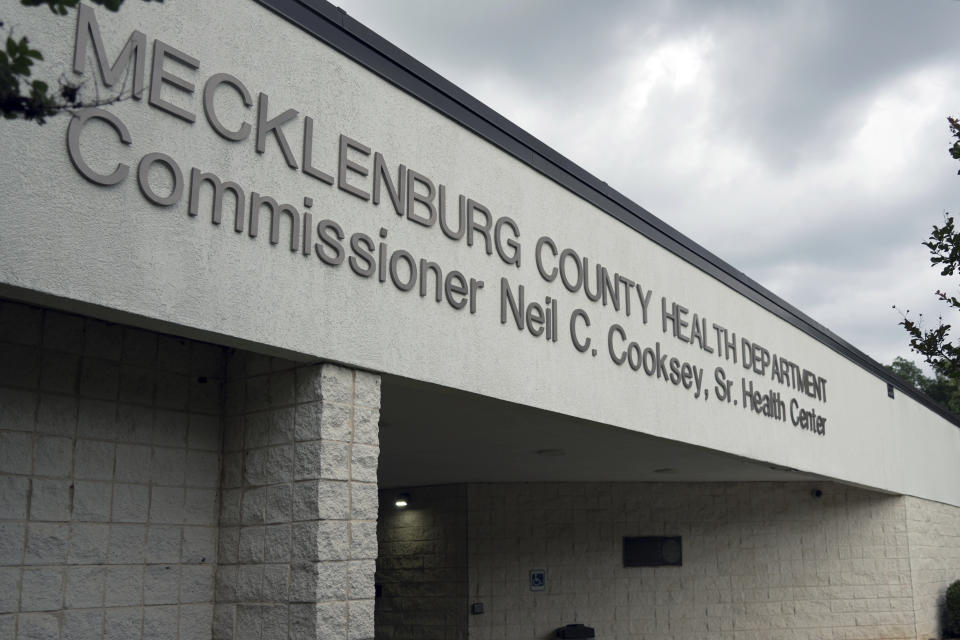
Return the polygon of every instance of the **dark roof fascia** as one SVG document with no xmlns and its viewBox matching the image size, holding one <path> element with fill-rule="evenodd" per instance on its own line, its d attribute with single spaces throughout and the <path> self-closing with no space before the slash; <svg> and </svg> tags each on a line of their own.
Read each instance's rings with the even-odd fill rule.
<svg viewBox="0 0 960 640">
<path fill-rule="evenodd" d="M 882 365 L 798 309 L 632 201 L 380 36 L 326 0 L 255 0 L 402 90 L 499 148 L 767 310 L 960 427 L 960 418 L 885 369 Z"/>
</svg>

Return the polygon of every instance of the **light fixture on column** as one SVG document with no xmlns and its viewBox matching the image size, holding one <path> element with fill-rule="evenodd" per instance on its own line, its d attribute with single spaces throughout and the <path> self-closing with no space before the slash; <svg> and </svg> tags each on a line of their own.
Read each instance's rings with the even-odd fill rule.
<svg viewBox="0 0 960 640">
<path fill-rule="evenodd" d="M 407 493 L 401 493 L 396 496 L 394 504 L 396 508 L 405 508 L 409 505 L 410 495 Z"/>
</svg>

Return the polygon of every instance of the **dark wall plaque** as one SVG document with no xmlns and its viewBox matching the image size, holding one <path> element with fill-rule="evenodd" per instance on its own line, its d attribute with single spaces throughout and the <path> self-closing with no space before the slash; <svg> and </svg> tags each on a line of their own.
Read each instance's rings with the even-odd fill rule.
<svg viewBox="0 0 960 640">
<path fill-rule="evenodd" d="M 681 537 L 649 536 L 645 537 L 623 537 L 623 567 L 664 566 L 682 566 L 682 550 Z"/>
</svg>

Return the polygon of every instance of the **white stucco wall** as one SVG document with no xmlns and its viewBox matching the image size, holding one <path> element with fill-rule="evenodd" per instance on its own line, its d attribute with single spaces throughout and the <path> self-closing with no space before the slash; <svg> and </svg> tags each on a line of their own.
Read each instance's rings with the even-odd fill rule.
<svg viewBox="0 0 960 640">
<path fill-rule="evenodd" d="M 0 281 L 9 293 L 40 292 L 49 304 L 91 303 L 223 337 L 436 383 L 703 446 L 875 488 L 960 505 L 959 429 L 907 397 L 887 398 L 885 383 L 534 171 L 253 2 L 210 1 L 202 3 L 127 3 L 119 13 L 96 11 L 111 62 L 134 29 L 145 32 L 148 50 L 157 38 L 199 60 L 196 72 L 169 60 L 163 69 L 198 85 L 192 97 L 166 85 L 162 96 L 197 115 L 191 124 L 141 101 L 127 100 L 107 108 L 128 126 L 133 142 L 126 148 L 103 122 L 90 122 L 81 135 L 81 152 L 94 169 L 108 173 L 118 161 L 131 165 L 127 179 L 112 187 L 97 186 L 81 177 L 68 158 L 65 140 L 70 118 L 62 114 L 45 124 L 0 121 L 4 147 L 0 177 Z M 380 228 L 388 230 L 387 244 L 483 281 L 475 315 L 378 281 L 288 250 L 286 221 L 278 245 L 270 245 L 267 213 L 257 239 L 232 231 L 233 213 L 225 212 L 223 225 L 212 225 L 206 198 L 197 217 L 187 215 L 187 193 L 172 207 L 149 204 L 136 185 L 136 162 L 152 151 L 170 155 L 187 175 L 194 166 L 303 210 L 303 197 L 313 198 L 313 221 L 331 218 L 349 235 L 362 231 L 377 242 Z M 393 177 L 401 163 L 445 186 L 451 208 L 460 193 L 477 200 L 496 216 L 511 216 L 519 228 L 523 259 L 519 269 L 482 250 L 396 215 L 385 193 L 379 207 L 287 167 L 275 137 L 267 136 L 265 154 L 255 152 L 256 106 L 247 111 L 228 87 L 217 92 L 217 111 L 226 126 L 251 121 L 255 132 L 243 142 L 229 142 L 215 133 L 204 117 L 200 93 L 204 82 L 215 73 L 232 73 L 250 90 L 255 105 L 259 91 L 269 95 L 269 118 L 292 108 L 300 115 L 283 128 L 299 165 L 304 114 L 314 119 L 314 165 L 337 177 L 338 137 L 342 133 L 382 154 Z M 820 402 L 721 358 L 661 331 L 661 297 L 674 301 L 826 379 L 827 402 Z M 533 249 L 542 235 L 653 290 L 645 326 L 634 294 L 630 318 L 539 276 Z M 606 348 L 607 328 L 616 323 L 645 348 L 659 341 L 663 352 L 702 369 L 709 398 L 613 363 Z M 741 376 L 762 392 L 773 389 L 828 418 L 823 437 L 716 399 L 713 371 L 719 365 L 734 382 L 734 397 L 740 399 Z M 12 5 L 4 19 L 46 52 L 39 73 L 51 79 L 70 73 L 76 22 Z M 558 341 L 553 343 L 501 322 L 500 277 L 527 288 L 527 300 L 558 299 Z M 569 315 L 577 306 L 589 313 L 596 356 L 572 348 Z M 369 192 L 370 179 L 351 172 L 349 182 Z M 374 159 L 353 151 L 349 158 L 371 168 Z M 87 89 L 92 89 L 93 52 L 88 48 Z"/>
</svg>

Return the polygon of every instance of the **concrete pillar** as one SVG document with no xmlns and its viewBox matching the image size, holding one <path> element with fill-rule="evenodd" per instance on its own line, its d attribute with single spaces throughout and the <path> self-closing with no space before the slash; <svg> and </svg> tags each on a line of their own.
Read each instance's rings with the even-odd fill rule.
<svg viewBox="0 0 960 640">
<path fill-rule="evenodd" d="M 239 354 L 228 364 L 218 566 L 214 628 L 214 639 L 360 640 L 374 637 L 374 581 L 376 553 L 378 430 L 380 395 L 380 376 L 332 365 L 298 366 L 274 359 Z"/>
</svg>

